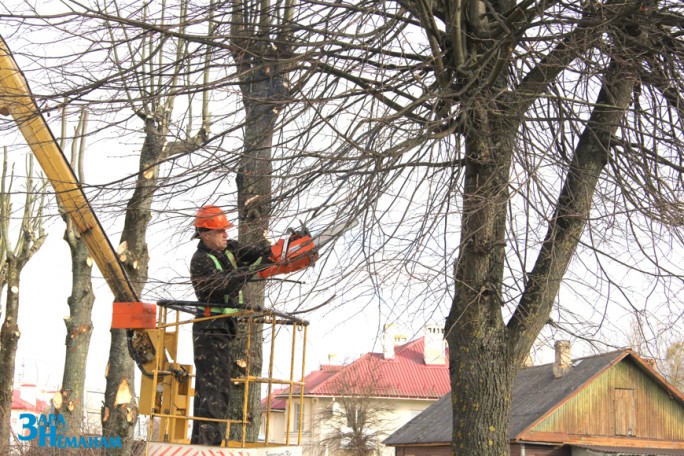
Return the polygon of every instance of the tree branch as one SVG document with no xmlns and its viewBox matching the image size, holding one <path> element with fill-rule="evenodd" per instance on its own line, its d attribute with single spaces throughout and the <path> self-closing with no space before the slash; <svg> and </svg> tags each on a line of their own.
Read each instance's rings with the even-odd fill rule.
<svg viewBox="0 0 684 456">
<path fill-rule="evenodd" d="M 592 206 L 592 198 L 602 171 L 608 162 L 609 154 L 613 144 L 613 136 L 625 115 L 636 80 L 634 72 L 613 62 L 607 72 L 593 112 L 577 145 L 574 156 L 556 205 L 556 212 L 550 221 L 546 236 L 532 271 L 529 276 L 518 306 L 508 324 L 508 340 L 517 358 L 522 361 L 529 347 L 547 320 L 556 297 L 564 274 L 578 244 Z"/>
</svg>

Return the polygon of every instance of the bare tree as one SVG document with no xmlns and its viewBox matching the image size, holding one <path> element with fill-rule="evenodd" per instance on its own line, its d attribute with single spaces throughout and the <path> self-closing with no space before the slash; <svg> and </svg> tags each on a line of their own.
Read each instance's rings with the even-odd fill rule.
<svg viewBox="0 0 684 456">
<path fill-rule="evenodd" d="M 471 1 L 467 3 L 406 1 L 380 5 L 367 3 L 348 8 L 355 18 L 339 54 L 320 64 L 339 80 L 351 85 L 346 112 L 368 112 L 344 132 L 358 160 L 353 165 L 331 164 L 330 168 L 368 193 L 365 230 L 386 233 L 388 246 L 394 239 L 396 270 L 387 272 L 414 278 L 438 273 L 449 274 L 453 263 L 453 282 L 441 290 L 451 299 L 445 330 L 449 345 L 453 410 L 453 454 L 507 455 L 510 394 L 517 370 L 545 325 L 581 333 L 570 308 L 557 308 L 559 291 L 573 258 L 585 259 L 574 279 L 601 281 L 600 293 L 618 281 L 607 268 L 612 261 L 655 278 L 667 289 L 683 276 L 681 268 L 658 255 L 656 246 L 662 236 L 681 248 L 681 179 L 682 78 L 681 6 L 671 1 L 647 5 L 632 1 L 527 3 Z M 389 249 L 381 244 L 376 250 L 368 246 L 367 263 L 381 256 L 390 265 Z M 617 251 L 613 238 L 635 243 L 629 252 Z M 434 250 L 442 252 L 442 263 L 426 263 Z M 620 233 L 618 220 L 626 220 L 628 230 Z M 358 8 L 367 20 L 351 12 Z M 643 262 L 658 273 L 652 275 Z"/>
<path fill-rule="evenodd" d="M 239 82 L 245 114 L 243 133 L 243 148 L 239 159 L 236 179 L 237 187 L 237 208 L 240 221 L 238 241 L 248 244 L 266 243 L 264 236 L 268 231 L 272 213 L 272 177 L 273 141 L 278 128 L 277 121 L 279 114 L 288 104 L 289 70 L 294 63 L 291 59 L 293 48 L 296 2 L 291 0 L 268 2 L 241 0 L 217 4 L 217 10 L 225 10 L 230 22 L 229 34 L 231 55 L 236 66 L 236 76 Z M 238 360 L 244 357 L 246 350 L 250 350 L 250 375 L 260 376 L 262 368 L 262 332 L 260 328 L 246 328 L 243 324 L 238 333 L 245 334 L 249 331 L 257 337 L 248 348 L 245 337 L 238 337 L 231 347 L 232 359 Z M 256 441 L 260 425 L 258 412 L 260 405 L 260 389 L 254 388 L 249 392 L 248 417 L 249 424 L 245 436 L 248 441 Z M 258 308 L 264 305 L 265 282 L 248 283 L 244 290 L 246 302 Z M 237 384 L 231 391 L 231 416 L 241 418 L 243 408 L 244 384 Z M 234 440 L 243 440 L 242 430 L 233 426 L 230 437 Z"/>
<path fill-rule="evenodd" d="M 343 371 L 336 381 L 336 388 L 340 393 L 336 396 L 330 411 L 326 411 L 319 419 L 318 425 L 326 430 L 320 442 L 321 447 L 325 449 L 325 454 L 329 451 L 333 454 L 346 454 L 354 456 L 368 456 L 381 454 L 381 442 L 388 434 L 388 429 L 391 424 L 391 414 L 393 407 L 388 401 L 383 399 L 390 387 L 387 383 L 374 372 L 372 360 L 367 371 L 362 372 L 357 369 L 351 372 Z"/>
<path fill-rule="evenodd" d="M 71 217 L 68 213 L 64 213 L 63 218 L 66 223 L 64 238 L 70 248 L 72 269 L 72 287 L 71 294 L 67 301 L 69 306 L 69 316 L 64 319 L 67 331 L 65 342 L 66 350 L 62 383 L 60 390 L 52 400 L 55 411 L 64 415 L 66 423 L 66 434 L 74 436 L 82 435 L 84 428 L 85 382 L 87 361 L 93 325 L 91 318 L 93 304 L 95 299 L 91 280 L 93 261 L 85 243 L 81 238 L 80 234 L 73 224 Z M 88 118 L 87 111 L 82 108 L 71 146 L 71 165 L 80 181 L 84 181 L 84 159 Z M 60 148 L 65 151 L 67 134 L 67 125 L 66 106 L 63 110 Z"/>
<path fill-rule="evenodd" d="M 672 385 L 679 389 L 680 391 L 684 391 L 684 342 L 672 342 L 667 349 L 663 360 L 659 365 L 659 369 Z"/>
<path fill-rule="evenodd" d="M 118 27 L 114 19 L 122 14 L 123 6 L 115 2 L 96 11 L 103 18 L 113 52 L 113 67 L 123 73 L 131 67 L 141 67 L 143 71 L 134 71 L 131 78 L 124 79 L 124 92 L 129 102 L 129 107 L 144 123 L 144 140 L 140 154 L 139 166 L 132 195 L 127 204 L 125 220 L 119 248 L 120 259 L 140 295 L 148 280 L 149 253 L 146 237 L 148 226 L 152 218 L 152 205 L 154 196 L 159 186 L 159 167 L 168 157 L 180 153 L 190 153 L 205 141 L 208 133 L 208 124 L 205 110 L 201 127 L 194 137 L 182 138 L 182 133 L 175 133 L 179 140 L 169 144 L 168 138 L 171 132 L 176 91 L 180 84 L 182 76 L 188 69 L 186 44 L 182 38 L 167 44 L 163 37 L 152 35 L 144 37 L 138 42 L 141 47 L 137 49 L 131 42 L 127 27 Z M 130 331 L 112 330 L 112 343 L 110 349 L 105 396 L 102 418 L 104 436 L 122 436 L 123 448 L 111 450 L 117 454 L 129 454 L 133 443 L 133 432 L 138 415 L 134 385 L 134 362 L 129 355 Z M 147 7 L 132 10 L 133 17 L 139 14 L 141 20 L 163 28 L 171 17 L 182 35 L 187 21 L 187 1 L 180 1 L 175 18 L 167 11 L 148 11 Z M 109 14 L 109 9 L 114 9 L 114 14 Z"/>
<path fill-rule="evenodd" d="M 627 336 L 629 346 L 642 356 L 647 357 L 655 361 L 655 366 L 658 372 L 664 376 L 671 384 L 680 390 L 684 389 L 684 343 L 678 338 L 677 334 L 672 332 L 668 326 L 660 327 L 656 324 L 646 324 L 638 314 L 632 320 Z"/>
<path fill-rule="evenodd" d="M 0 449 L 10 441 L 10 415 L 14 389 L 15 357 L 21 332 L 18 325 L 20 281 L 22 271 L 30 259 L 41 247 L 45 240 L 42 217 L 45 194 L 45 183 L 34 175 L 32 158 L 27 159 L 23 207 L 18 211 L 13 211 L 11 199 L 15 182 L 14 168 L 10 169 L 8 165 L 8 154 L 5 146 L 3 156 L 3 165 L 0 180 L 0 258 L 2 262 L 0 266 L 5 272 L 0 287 L 0 292 L 7 286 L 4 321 L 0 330 Z M 14 236 L 10 221 L 20 213 L 20 225 L 16 233 L 18 237 L 13 246 L 10 239 Z"/>
</svg>

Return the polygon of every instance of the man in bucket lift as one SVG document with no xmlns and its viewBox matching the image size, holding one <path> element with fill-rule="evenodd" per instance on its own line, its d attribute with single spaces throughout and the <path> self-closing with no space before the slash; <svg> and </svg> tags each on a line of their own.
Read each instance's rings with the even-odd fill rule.
<svg viewBox="0 0 684 456">
<path fill-rule="evenodd" d="M 234 226 L 219 207 L 206 205 L 198 210 L 195 219 L 195 237 L 201 239 L 190 263 L 191 279 L 198 301 L 212 304 L 212 306 L 198 307 L 197 318 L 234 313 L 246 307 L 241 289 L 252 276 L 256 267 L 269 261 L 271 245 L 246 246 L 228 238 L 226 231 Z M 234 318 L 224 317 L 193 323 L 193 343 L 196 374 L 195 381 L 194 416 L 217 419 L 228 419 L 231 375 L 230 342 L 236 337 L 237 325 Z M 205 445 L 220 446 L 225 437 L 226 423 L 194 420 L 191 443 Z"/>
</svg>

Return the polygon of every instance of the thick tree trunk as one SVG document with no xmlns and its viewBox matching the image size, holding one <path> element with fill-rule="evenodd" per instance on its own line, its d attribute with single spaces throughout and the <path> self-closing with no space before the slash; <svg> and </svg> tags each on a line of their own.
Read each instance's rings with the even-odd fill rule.
<svg viewBox="0 0 684 456">
<path fill-rule="evenodd" d="M 232 55 L 237 67 L 245 113 L 244 145 L 237 176 L 238 208 L 240 216 L 239 241 L 250 244 L 264 242 L 264 233 L 268 232 L 272 206 L 271 182 L 272 178 L 272 144 L 276 121 L 279 113 L 287 103 L 286 56 L 291 56 L 293 17 L 296 2 L 257 2 L 238 0 L 225 5 L 231 8 L 230 42 Z M 257 441 L 260 424 L 260 387 L 250 388 L 248 403 L 248 417 L 250 421 L 246 435 L 246 441 Z M 252 328 L 252 341 L 250 347 L 250 373 L 257 376 L 261 373 L 263 354 L 262 328 Z M 259 306 L 264 305 L 264 282 L 248 284 L 244 291 L 247 302 Z M 231 418 L 241 417 L 244 389 L 241 385 L 231 390 Z M 242 357 L 246 349 L 243 343 L 238 341 L 231 346 L 232 360 Z M 230 432 L 230 440 L 240 440 L 242 437 L 236 426 Z M 242 327 L 238 329 L 243 335 L 248 328 Z"/>
<path fill-rule="evenodd" d="M 445 330 L 449 345 L 453 411 L 453 455 L 501 456 L 509 454 L 508 432 L 512 387 L 520 365 L 549 316 L 563 276 L 578 243 L 591 209 L 592 197 L 603 169 L 608 161 L 612 139 L 626 112 L 634 84 L 634 79 L 629 69 L 611 65 L 605 76 L 593 113 L 578 144 L 567 176 L 557 202 L 554 217 L 550 220 L 547 235 L 516 311 L 508 324 L 504 325 L 501 314 L 502 298 L 502 253 L 508 196 L 507 187 L 514 132 L 492 122 L 493 116 L 474 102 L 471 120 L 472 129 L 467 134 L 461 250 L 455 271 L 456 292 Z"/>
<path fill-rule="evenodd" d="M 157 187 L 158 169 L 153 164 L 159 161 L 163 153 L 164 137 L 163 133 L 165 122 L 147 117 L 145 131 L 146 137 L 142 148 L 138 176 L 134 193 L 128 203 L 121 241 L 120 258 L 136 291 L 140 295 L 147 281 L 149 257 L 146 239 L 146 232 L 151 216 L 151 207 L 154 193 Z M 134 385 L 135 364 L 129 354 L 127 330 L 112 330 L 104 405 L 102 413 L 103 435 L 107 437 L 121 437 L 122 449 L 107 449 L 106 454 L 127 455 L 131 453 L 134 437 L 134 431 L 138 415 L 138 408 Z"/>
<path fill-rule="evenodd" d="M 70 248 L 72 264 L 72 290 L 71 295 L 68 299 L 70 314 L 65 320 L 67 332 L 66 339 L 66 351 L 62 386 L 58 396 L 53 401 L 56 412 L 61 414 L 65 417 L 67 435 L 78 436 L 91 431 L 84 428 L 83 415 L 85 378 L 89 346 L 93 327 L 91 318 L 94 296 L 91 280 L 92 268 L 92 260 L 85 244 L 75 232 L 67 220 L 67 229 L 64 236 Z"/>
<path fill-rule="evenodd" d="M 122 447 L 117 449 L 113 448 L 104 450 L 104 454 L 111 455 L 126 455 L 131 454 L 134 436 L 133 434 L 138 415 L 138 410 L 134 386 L 134 364 L 129 355 L 125 330 L 111 330 L 111 342 L 109 356 L 109 360 L 105 374 L 106 378 L 105 400 L 101 416 L 104 437 L 121 438 Z"/>
<path fill-rule="evenodd" d="M 85 381 L 87 361 L 93 326 L 91 319 L 93 304 L 95 299 L 92 286 L 92 270 L 93 260 L 85 242 L 81 239 L 81 235 L 75 227 L 71 216 L 65 212 L 62 217 L 66 224 L 64 238 L 70 250 L 72 270 L 72 287 L 71 294 L 67 301 L 69 308 L 69 316 L 65 318 L 66 334 L 66 349 L 61 390 L 53 398 L 53 406 L 56 413 L 62 414 L 66 423 L 65 435 L 77 437 L 94 431 L 84 426 Z M 71 165 L 78 173 L 79 179 L 83 180 L 82 160 L 86 144 L 85 137 L 88 121 L 88 112 L 82 109 L 76 131 L 79 138 L 72 143 Z M 66 106 L 62 114 L 62 126 L 60 146 L 65 151 L 67 132 Z"/>
<path fill-rule="evenodd" d="M 246 111 L 246 124 L 244 134 L 244 149 L 237 178 L 238 200 L 238 210 L 240 215 L 239 242 L 251 244 L 264 242 L 264 233 L 268 231 L 271 211 L 271 151 L 274 128 L 279 106 L 273 102 L 284 98 L 284 88 L 280 75 L 274 75 L 271 67 L 264 66 L 252 69 L 248 78 L 242 80 L 243 101 Z M 250 348 L 250 375 L 261 376 L 263 353 L 263 339 L 261 325 L 256 325 L 250 329 L 243 324 L 239 329 L 240 336 L 244 336 L 251 329 L 252 338 Z M 258 385 L 252 385 L 248 395 L 248 419 L 251 425 L 247 426 L 246 441 L 257 441 L 260 424 L 260 408 L 261 392 Z M 252 305 L 264 306 L 264 282 L 255 282 L 247 285 L 244 290 L 246 302 Z M 242 406 L 244 395 L 244 385 L 240 383 L 231 389 L 231 417 L 238 418 L 243 416 Z M 232 345 L 232 360 L 244 358 L 247 349 L 245 337 L 238 337 Z M 232 426 L 230 440 L 242 440 L 241 430 L 237 426 Z"/>
<path fill-rule="evenodd" d="M 452 446 L 454 455 L 507 455 L 509 449 L 508 428 L 512 389 L 518 367 L 511 358 L 503 332 L 494 331 L 486 337 L 479 337 L 476 344 L 465 332 L 449 339 L 449 345 L 453 415 L 453 442 Z"/>
<path fill-rule="evenodd" d="M 503 272 L 505 225 L 509 195 L 508 184 L 514 137 L 511 127 L 499 120 L 491 120 L 489 113 L 496 110 L 492 100 L 483 95 L 471 99 L 470 128 L 466 134 L 466 166 L 463 203 L 461 248 L 458 262 L 455 269 L 456 293 L 445 331 L 449 346 L 453 412 L 453 450 L 455 455 L 502 455 L 508 452 L 507 430 L 512 386 L 519 363 L 513 358 L 508 347 L 502 313 L 501 285 Z"/>
<path fill-rule="evenodd" d="M 13 395 L 16 352 L 20 335 L 18 323 L 20 268 L 16 258 L 7 257 L 7 269 L 6 281 L 7 285 L 5 319 L 0 330 L 0 452 L 10 441 L 10 419 L 12 399 Z"/>
</svg>

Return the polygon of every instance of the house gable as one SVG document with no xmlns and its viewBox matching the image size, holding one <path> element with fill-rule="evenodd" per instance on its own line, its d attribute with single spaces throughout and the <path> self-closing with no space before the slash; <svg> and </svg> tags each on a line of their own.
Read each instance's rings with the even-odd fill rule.
<svg viewBox="0 0 684 456">
<path fill-rule="evenodd" d="M 523 434 L 531 429 L 580 391 L 612 364 L 616 363 L 625 356 L 624 352 L 612 352 L 595 356 L 583 358 L 575 361 L 573 366 L 567 374 L 559 378 L 555 378 L 551 364 L 523 368 L 518 373 L 513 390 L 509 435 L 512 440 L 520 439 Z"/>
<path fill-rule="evenodd" d="M 541 445 L 539 454 L 567 455 L 571 448 L 595 448 L 607 454 L 684 454 L 684 395 L 675 389 L 649 365 L 630 349 L 576 359 L 567 373 L 559 378 L 555 377 L 551 365 L 522 368 L 517 377 L 513 392 L 509 433 L 512 456 L 517 451 L 526 451 Z M 396 447 L 398 456 L 414 454 L 417 448 L 450 446 L 452 422 L 451 400 L 448 394 L 391 435 L 384 443 Z M 631 448 L 631 452 L 611 453 L 615 448 Z"/>
<path fill-rule="evenodd" d="M 600 374 L 546 417 L 531 428 L 532 435 L 537 438 L 543 433 L 618 438 L 675 441 L 684 441 L 684 407 L 681 398 L 665 387 L 653 373 L 643 369 L 643 365 L 635 356 L 626 356 Z M 522 433 L 518 439 L 526 441 L 526 433 Z"/>
</svg>

